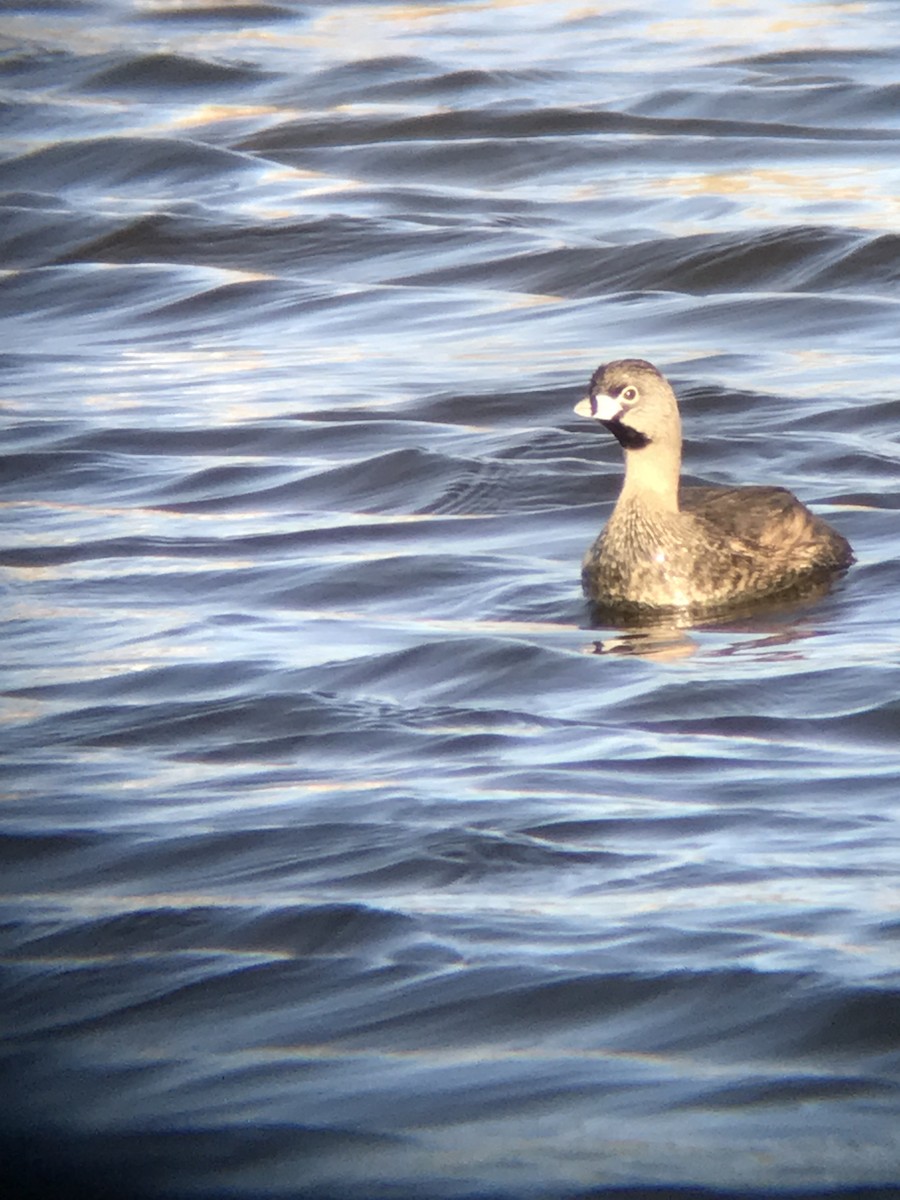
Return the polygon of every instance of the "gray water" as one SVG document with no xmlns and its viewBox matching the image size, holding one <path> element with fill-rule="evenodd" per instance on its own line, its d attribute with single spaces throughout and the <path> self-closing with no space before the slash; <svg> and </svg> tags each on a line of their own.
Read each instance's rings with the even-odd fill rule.
<svg viewBox="0 0 900 1200">
<path fill-rule="evenodd" d="M 900 1194 L 900 803 L 900 437 L 896 374 L 900 268 L 900 10 L 892 3 L 568 3 L 66 3 L 4 8 L 0 182 L 4 694 L 2 1164 L 7 1196 L 388 1198 Z M 671 377 L 681 397 L 688 479 L 787 485 L 851 539 L 859 562 L 827 596 L 701 628 L 593 628 L 579 589 L 580 557 L 608 514 L 622 477 L 619 446 L 571 412 L 599 361 L 647 357 Z"/>
</svg>

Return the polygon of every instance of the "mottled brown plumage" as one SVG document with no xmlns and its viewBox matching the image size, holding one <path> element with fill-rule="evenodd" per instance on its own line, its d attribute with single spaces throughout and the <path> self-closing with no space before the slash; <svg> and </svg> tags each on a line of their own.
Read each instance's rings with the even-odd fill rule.
<svg viewBox="0 0 900 1200">
<path fill-rule="evenodd" d="M 670 609 L 718 611 L 804 590 L 847 568 L 854 560 L 848 541 L 782 487 L 680 487 L 681 427 L 676 397 L 666 379 L 648 362 L 630 358 L 601 366 L 592 378 L 588 396 L 575 407 L 577 414 L 597 419 L 616 435 L 625 452 L 625 477 L 622 490 L 608 523 L 585 556 L 582 577 L 585 594 L 600 607 L 636 613 Z"/>
</svg>

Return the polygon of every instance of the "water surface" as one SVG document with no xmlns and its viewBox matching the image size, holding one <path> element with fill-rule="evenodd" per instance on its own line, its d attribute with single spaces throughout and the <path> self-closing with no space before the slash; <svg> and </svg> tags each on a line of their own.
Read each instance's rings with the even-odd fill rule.
<svg viewBox="0 0 900 1200">
<path fill-rule="evenodd" d="M 559 1197 L 617 1194 L 895 1195 L 900 1182 L 900 909 L 898 891 L 900 488 L 895 339 L 900 311 L 898 14 L 890 3 L 674 4 L 464 3 L 105 3 L 6 8 L 3 20 L 2 339 L 5 795 L 0 843 L 4 900 L 4 1149 L 7 1190 L 112 1196 Z M 693 629 L 593 628 L 579 589 L 579 559 L 609 512 L 622 476 L 618 445 L 570 411 L 600 360 L 647 357 L 673 378 L 682 402 L 689 479 L 787 484 L 852 540 L 859 563 L 826 597 Z"/>
</svg>

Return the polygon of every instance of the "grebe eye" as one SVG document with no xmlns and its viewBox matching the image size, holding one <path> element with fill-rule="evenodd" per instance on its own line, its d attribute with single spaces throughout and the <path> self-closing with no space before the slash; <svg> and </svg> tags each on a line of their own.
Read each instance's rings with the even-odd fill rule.
<svg viewBox="0 0 900 1200">
<path fill-rule="evenodd" d="M 638 395 L 638 392 L 636 388 L 632 386 L 626 386 L 621 393 L 621 399 L 630 403 L 636 400 Z"/>
</svg>

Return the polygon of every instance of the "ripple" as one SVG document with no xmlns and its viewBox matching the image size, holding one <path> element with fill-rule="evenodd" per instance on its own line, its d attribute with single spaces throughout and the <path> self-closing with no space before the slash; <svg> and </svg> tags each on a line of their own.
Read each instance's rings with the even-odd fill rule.
<svg viewBox="0 0 900 1200">
<path fill-rule="evenodd" d="M 894 31 L 873 6 L 811 7 L 789 2 L 777 20 L 752 3 L 736 15 L 515 5 L 151 4 L 137 10 L 19 7 L 4 74 L 0 312 L 6 328 L 2 478 L 3 787 L 4 1086 L 21 1101 L 0 1125 L 6 1193 L 119 1196 L 125 1178 L 148 1200 L 189 1193 L 337 1198 L 628 1195 L 894 1195 L 897 1173 L 897 589 L 900 585 L 895 387 L 897 247 Z M 621 486 L 620 448 L 571 412 L 598 361 L 647 356 L 673 377 L 683 405 L 686 477 L 722 483 L 785 483 L 849 534 L 859 561 L 830 593 L 691 628 L 595 626 L 579 590 L 579 561 Z"/>
</svg>

